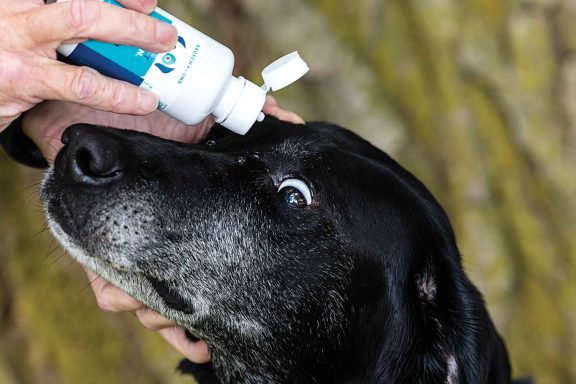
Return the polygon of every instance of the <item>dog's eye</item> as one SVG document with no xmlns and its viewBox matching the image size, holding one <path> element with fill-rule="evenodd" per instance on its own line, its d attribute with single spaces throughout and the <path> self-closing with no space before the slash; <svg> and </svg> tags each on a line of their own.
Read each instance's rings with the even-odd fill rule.
<svg viewBox="0 0 576 384">
<path fill-rule="evenodd" d="M 309 188 L 303 181 L 296 179 L 287 179 L 282 182 L 278 189 L 278 193 L 282 193 L 284 197 L 286 203 L 290 206 L 297 208 L 302 208 L 307 206 L 312 203 L 312 196 Z"/>
</svg>

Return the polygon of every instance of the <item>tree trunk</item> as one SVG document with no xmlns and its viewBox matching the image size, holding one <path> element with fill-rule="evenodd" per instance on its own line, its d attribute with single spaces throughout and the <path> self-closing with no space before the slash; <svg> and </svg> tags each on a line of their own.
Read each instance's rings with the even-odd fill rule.
<svg viewBox="0 0 576 384">
<path fill-rule="evenodd" d="M 260 83 L 259 71 L 277 56 L 298 49 L 313 69 L 304 80 L 275 95 L 283 105 L 310 120 L 328 120 L 353 129 L 398 159 L 401 163 L 425 182 L 446 208 L 455 227 L 467 271 L 485 295 L 490 311 L 508 346 L 516 376 L 532 375 L 538 383 L 576 383 L 576 284 L 572 279 L 576 274 L 576 179 L 574 175 L 576 155 L 576 3 L 566 0 L 306 0 L 288 2 L 277 0 L 193 0 L 160 0 L 160 5 L 232 48 L 237 57 L 236 72 Z M 178 355 L 152 334 L 142 330 L 128 315 L 106 315 L 97 310 L 91 292 L 78 267 L 57 249 L 43 229 L 35 190 L 39 175 L 0 157 L 0 356 L 0 383 L 52 383 L 103 382 L 173 383 Z"/>
</svg>

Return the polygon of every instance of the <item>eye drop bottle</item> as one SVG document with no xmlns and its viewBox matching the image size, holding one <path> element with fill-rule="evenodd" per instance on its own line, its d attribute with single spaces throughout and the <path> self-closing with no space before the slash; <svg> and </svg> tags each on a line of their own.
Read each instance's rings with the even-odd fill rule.
<svg viewBox="0 0 576 384">
<path fill-rule="evenodd" d="M 160 100 L 158 108 L 187 125 L 197 124 L 211 114 L 216 118 L 216 122 L 236 133 L 245 134 L 257 120 L 261 121 L 264 116 L 262 112 L 266 94 L 271 89 L 275 91 L 293 83 L 305 74 L 309 68 L 296 51 L 277 60 L 264 69 L 262 73 L 265 85 L 260 87 L 242 77 L 233 77 L 234 56 L 231 50 L 161 9 L 157 8 L 150 16 L 175 26 L 179 34 L 175 49 L 165 53 L 153 53 L 134 47 L 89 40 L 78 44 L 64 44 L 58 47 L 58 52 L 77 64 L 91 67 L 103 74 L 113 78 L 126 81 L 156 93 Z M 119 3 L 113 0 L 101 0 L 120 7 Z"/>
</svg>

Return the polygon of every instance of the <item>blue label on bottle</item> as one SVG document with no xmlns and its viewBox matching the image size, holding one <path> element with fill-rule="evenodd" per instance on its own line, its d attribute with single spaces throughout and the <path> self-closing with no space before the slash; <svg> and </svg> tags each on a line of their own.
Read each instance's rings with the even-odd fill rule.
<svg viewBox="0 0 576 384">
<path fill-rule="evenodd" d="M 139 86 L 143 83 L 143 78 L 133 73 L 133 72 L 118 64 L 83 44 L 79 44 L 67 58 L 80 65 L 88 66 L 107 76 L 126 81 L 135 85 Z"/>
<path fill-rule="evenodd" d="M 77 48 L 70 54 L 69 58 L 79 64 L 89 66 L 108 76 L 129 82 L 136 85 L 140 85 L 144 77 L 153 64 L 158 54 L 141 49 L 133 46 L 121 45 L 92 40 L 78 44 Z M 172 25 L 172 21 L 156 12 L 151 12 L 150 16 Z M 121 7 L 123 6 L 114 0 L 104 0 L 105 2 Z"/>
</svg>

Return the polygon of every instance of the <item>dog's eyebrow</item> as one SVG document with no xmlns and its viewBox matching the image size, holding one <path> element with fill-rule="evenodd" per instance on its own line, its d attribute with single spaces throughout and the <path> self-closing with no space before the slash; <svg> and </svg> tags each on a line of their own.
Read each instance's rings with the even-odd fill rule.
<svg viewBox="0 0 576 384">
<path fill-rule="evenodd" d="M 275 153 L 284 155 L 293 156 L 298 158 L 302 156 L 308 155 L 312 153 L 309 148 L 313 145 L 316 140 L 313 140 L 305 142 L 301 140 L 286 140 L 277 146 L 274 150 Z"/>
</svg>

